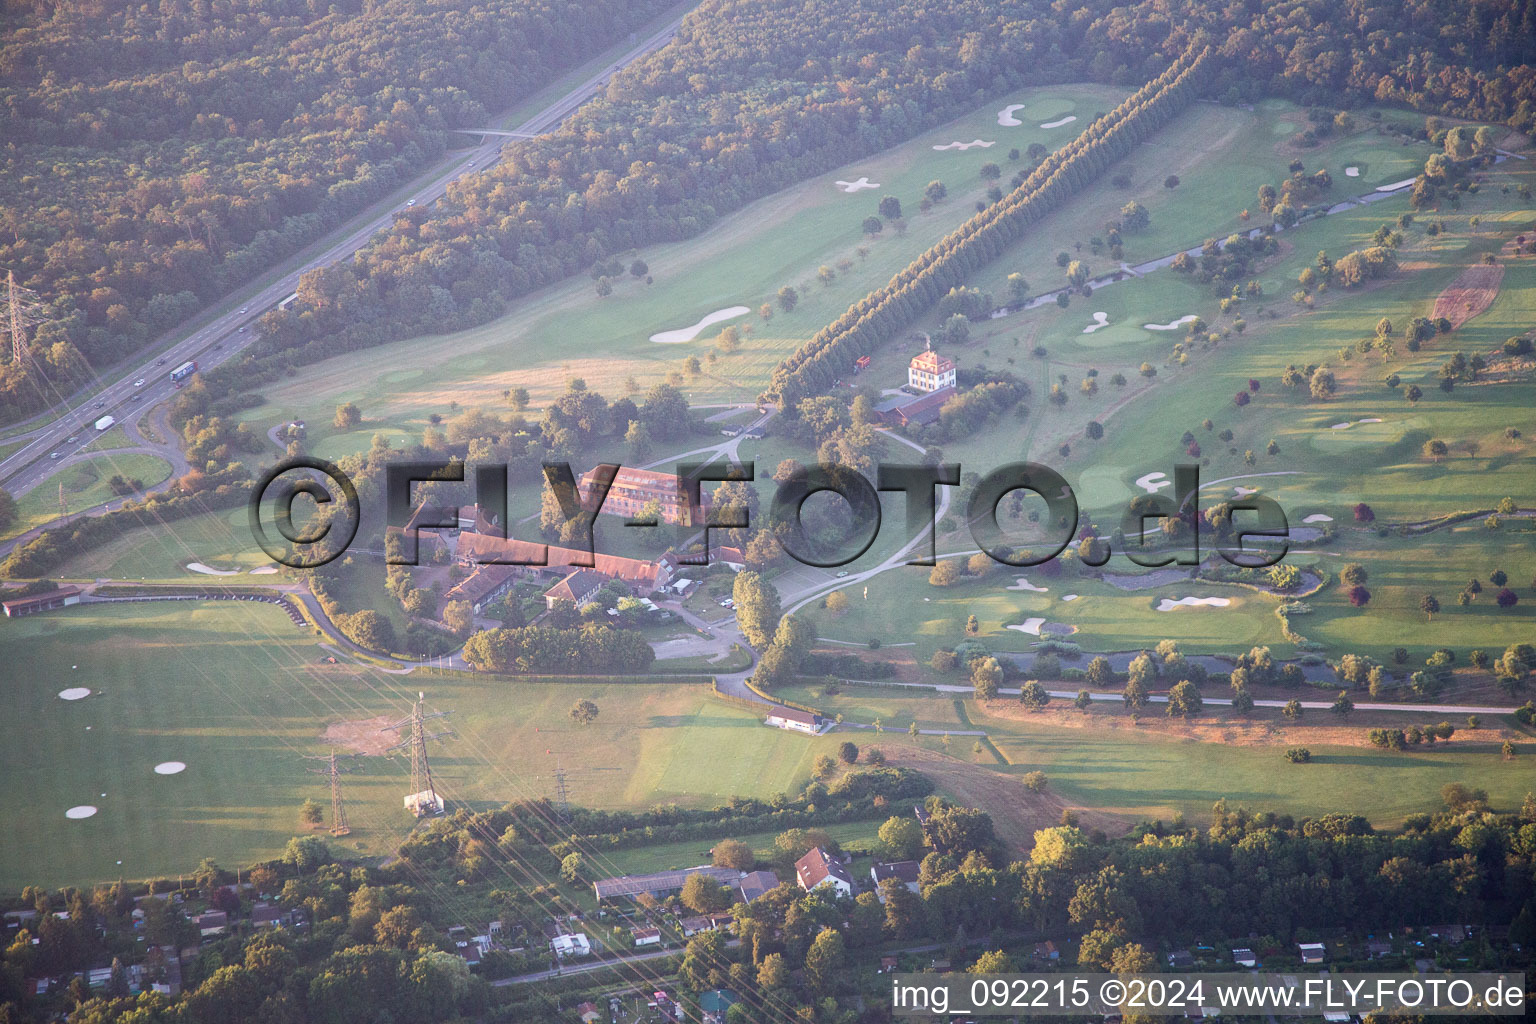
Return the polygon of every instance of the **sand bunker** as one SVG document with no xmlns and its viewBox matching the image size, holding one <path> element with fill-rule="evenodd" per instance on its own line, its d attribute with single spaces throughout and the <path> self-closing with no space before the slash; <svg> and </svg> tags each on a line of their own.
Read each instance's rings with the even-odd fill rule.
<svg viewBox="0 0 1536 1024">
<path fill-rule="evenodd" d="M 92 692 L 89 688 L 79 687 L 73 687 L 62 690 L 57 694 L 59 698 L 66 701 L 76 701 L 89 696 Z"/>
<path fill-rule="evenodd" d="M 166 776 L 178 774 L 184 771 L 187 767 L 185 763 L 177 761 L 167 761 L 156 765 L 153 770 L 156 774 Z"/>
<path fill-rule="evenodd" d="M 845 193 L 854 193 L 864 189 L 872 189 L 881 187 L 879 183 L 871 183 L 867 176 L 862 176 L 853 182 L 838 180 L 834 183 Z"/>
<path fill-rule="evenodd" d="M 1001 126 L 1018 126 L 1022 124 L 1020 120 L 1013 116 L 1014 112 L 1025 108 L 1025 104 L 1011 104 L 999 111 L 997 115 L 997 123 Z"/>
<path fill-rule="evenodd" d="M 277 574 L 279 571 L 277 567 L 272 565 L 267 565 L 250 570 L 248 574 L 255 575 L 266 575 Z"/>
<path fill-rule="evenodd" d="M 1019 576 L 1015 584 L 1004 589 L 1010 591 L 1024 591 L 1040 593 L 1048 592 L 1048 588 L 1040 587 L 1032 585 L 1025 577 Z"/>
<path fill-rule="evenodd" d="M 1172 482 L 1166 478 L 1166 474 L 1160 471 L 1156 471 L 1144 475 L 1135 481 L 1136 486 L 1141 487 L 1147 494 L 1155 494 L 1163 488 L 1172 486 Z"/>
<path fill-rule="evenodd" d="M 1036 636 L 1040 635 L 1041 627 L 1045 624 L 1046 620 L 1042 617 L 1032 617 L 1027 619 L 1023 624 L 1007 626 L 1007 629 L 1021 632 Z"/>
<path fill-rule="evenodd" d="M 1356 166 L 1349 166 L 1344 169 L 1345 176 L 1353 178 L 1360 176 L 1360 169 Z"/>
<path fill-rule="evenodd" d="M 1217 607 L 1225 607 L 1231 604 L 1230 599 L 1217 597 L 1204 598 L 1186 597 L 1176 600 L 1162 598 L 1156 609 L 1161 612 L 1172 611 L 1180 607 L 1208 606 Z"/>
<path fill-rule="evenodd" d="M 1069 594 L 1062 597 L 1062 601 L 1067 602 L 1075 601 L 1079 599 L 1080 595 L 1074 594 Z"/>
<path fill-rule="evenodd" d="M 1078 118 L 1074 115 L 1068 115 L 1060 119 L 1042 124 L 1039 127 L 1043 129 L 1049 129 L 1062 126 L 1076 121 Z"/>
<path fill-rule="evenodd" d="M 995 140 L 987 141 L 977 139 L 967 143 L 956 141 L 943 145 L 935 145 L 931 148 L 936 151 L 959 150 L 963 151 L 975 147 L 987 148 L 995 145 Z"/>
<path fill-rule="evenodd" d="M 1334 517 L 1320 513 L 1315 513 L 1304 518 L 1303 522 L 1309 524 L 1323 522 L 1332 522 Z"/>
<path fill-rule="evenodd" d="M 1091 314 L 1095 322 L 1083 329 L 1082 333 L 1086 334 L 1090 334 L 1108 325 L 1109 322 L 1107 313 L 1102 311 Z"/>
<path fill-rule="evenodd" d="M 202 574 L 216 576 L 230 576 L 239 574 L 239 570 L 222 570 L 211 567 L 199 562 L 194 562 L 187 565 L 186 568 L 191 571 Z"/>
<path fill-rule="evenodd" d="M 80 805 L 69 808 L 65 813 L 66 817 L 70 819 L 79 820 L 89 818 L 95 815 L 99 811 L 97 807 L 89 805 Z"/>
<path fill-rule="evenodd" d="M 1375 191 L 1381 193 L 1396 191 L 1410 186 L 1414 184 L 1416 178 L 1409 178 L 1394 183 L 1378 186 Z"/>
<path fill-rule="evenodd" d="M 1259 488 L 1251 488 L 1240 485 L 1234 485 L 1233 490 L 1234 496 L 1241 499 L 1259 493 Z"/>
<path fill-rule="evenodd" d="M 749 313 L 750 309 L 746 306 L 733 306 L 712 312 L 690 327 L 657 333 L 650 336 L 650 342 L 665 344 L 673 344 L 691 341 L 702 331 L 713 324 Z"/>
<path fill-rule="evenodd" d="M 1166 324 L 1144 324 L 1145 329 L 1156 331 L 1169 331 L 1174 330 L 1199 318 L 1193 314 L 1188 314 Z"/>
<path fill-rule="evenodd" d="M 1370 424 L 1383 422 L 1382 418 L 1365 418 L 1354 421 L 1347 421 L 1331 425 L 1330 429 L 1337 430 L 1348 429 L 1354 425 L 1359 424 Z"/>
</svg>

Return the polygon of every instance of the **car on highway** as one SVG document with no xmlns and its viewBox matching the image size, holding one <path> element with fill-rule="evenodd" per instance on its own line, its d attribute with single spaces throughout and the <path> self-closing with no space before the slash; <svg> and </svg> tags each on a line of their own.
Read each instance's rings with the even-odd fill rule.
<svg viewBox="0 0 1536 1024">
<path fill-rule="evenodd" d="M 473 167 L 475 163 L 474 159 L 468 162 L 468 166 Z"/>
<path fill-rule="evenodd" d="M 247 331 L 247 327 L 243 326 L 242 325 L 239 329 L 240 334 L 241 333 L 245 333 Z"/>
<path fill-rule="evenodd" d="M 413 207 L 417 204 L 415 199 L 409 199 L 406 205 L 409 207 Z"/>
<path fill-rule="evenodd" d="M 157 360 L 156 365 L 166 365 L 167 359 L 163 357 Z"/>
<path fill-rule="evenodd" d="M 60 456 L 60 452 L 54 452 L 50 454 L 50 459 L 57 460 Z"/>
<path fill-rule="evenodd" d="M 94 407 L 99 409 L 104 407 L 106 403 L 105 403 L 104 399 L 96 402 Z"/>
<path fill-rule="evenodd" d="M 143 395 L 140 394 L 136 393 L 131 396 L 131 400 L 135 402 L 140 401 Z"/>
<path fill-rule="evenodd" d="M 134 382 L 134 387 L 142 387 L 146 383 L 145 379 L 141 378 Z"/>
<path fill-rule="evenodd" d="M 248 308 L 242 308 L 239 310 L 240 314 L 244 314 L 248 312 Z"/>
<path fill-rule="evenodd" d="M 78 435 L 74 436 L 70 436 L 67 440 L 67 443 L 76 443 L 78 440 Z"/>
</svg>

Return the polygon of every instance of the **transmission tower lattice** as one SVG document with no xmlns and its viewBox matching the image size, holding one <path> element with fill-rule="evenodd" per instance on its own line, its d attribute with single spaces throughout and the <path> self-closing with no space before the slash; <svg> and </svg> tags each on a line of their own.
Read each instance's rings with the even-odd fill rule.
<svg viewBox="0 0 1536 1024">
<path fill-rule="evenodd" d="M 349 834 L 350 830 L 341 793 L 340 776 L 343 772 L 351 770 L 351 763 L 339 760 L 337 755 L 333 749 L 328 755 L 306 755 L 306 759 L 324 762 L 323 766 L 305 769 L 311 773 L 327 776 L 330 784 L 332 807 L 330 833 L 334 836 L 343 836 Z"/>
<path fill-rule="evenodd" d="M 452 735 L 451 731 L 428 734 L 424 726 L 428 720 L 445 717 L 450 711 L 426 712 L 425 693 L 419 692 L 411 714 L 380 731 L 393 731 L 410 730 L 401 742 L 390 748 L 390 752 L 409 749 L 411 761 L 412 792 L 405 797 L 405 806 L 417 817 L 440 813 L 443 809 L 443 801 L 436 791 L 426 747 L 427 742 Z"/>
</svg>

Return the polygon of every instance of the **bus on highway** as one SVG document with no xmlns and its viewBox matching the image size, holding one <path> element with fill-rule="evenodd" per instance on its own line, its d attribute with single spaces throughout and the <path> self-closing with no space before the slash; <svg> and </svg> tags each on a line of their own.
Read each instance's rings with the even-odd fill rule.
<svg viewBox="0 0 1536 1024">
<path fill-rule="evenodd" d="M 170 374 L 170 379 L 173 383 L 178 385 L 192 375 L 197 372 L 198 367 L 196 361 L 187 361 L 172 370 Z"/>
</svg>

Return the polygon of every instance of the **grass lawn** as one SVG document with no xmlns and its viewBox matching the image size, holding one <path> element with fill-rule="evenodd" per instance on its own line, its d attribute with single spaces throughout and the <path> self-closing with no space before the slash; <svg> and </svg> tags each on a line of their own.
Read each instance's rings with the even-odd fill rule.
<svg viewBox="0 0 1536 1024">
<path fill-rule="evenodd" d="M 108 486 L 108 480 L 115 475 L 140 480 L 147 487 L 160 483 L 172 473 L 170 464 L 158 457 L 141 453 L 105 455 L 75 463 L 17 500 L 17 520 L 3 533 L 5 537 L 13 536 L 57 518 L 59 503 L 59 485 L 62 485 L 64 498 L 72 512 L 86 509 L 116 497 Z"/>
<path fill-rule="evenodd" d="M 0 727 L 0 771 L 29 799 L 14 801 L 0 825 L 13 837 L 0 850 L 0 890 L 190 871 L 204 855 L 232 865 L 275 854 L 297 829 L 296 808 L 306 796 L 327 802 L 322 779 L 304 774 L 303 756 L 327 752 L 324 730 L 331 723 L 401 718 L 421 688 L 435 707 L 452 710 L 453 737 L 434 744 L 432 762 L 438 785 L 450 803 L 484 809 L 513 799 L 553 796 L 556 759 L 568 770 L 569 798 L 586 806 L 639 809 L 659 802 L 711 807 L 735 794 L 765 797 L 803 785 L 816 754 L 834 752 L 839 739 L 806 737 L 764 727 L 756 714 L 718 702 L 702 686 L 674 684 L 553 684 L 519 680 L 391 675 L 352 665 L 327 665 L 315 639 L 268 605 L 93 605 L 0 624 L 0 642 L 11 656 L 6 678 L 12 713 Z M 409 767 L 401 758 L 366 757 L 344 783 L 353 834 L 335 842 L 340 850 L 372 856 L 387 853 L 414 824 L 401 808 Z M 593 699 L 602 712 L 594 725 L 578 728 L 566 711 L 579 698 Z M 76 685 L 96 692 L 82 701 L 63 701 L 56 693 Z M 173 759 L 188 765 L 180 775 L 157 776 L 154 766 Z M 68 820 L 65 810 L 83 804 L 100 808 L 91 819 Z M 359 727 L 361 734 L 377 738 L 377 724 Z"/>
<path fill-rule="evenodd" d="M 129 439 L 123 426 L 119 424 L 110 428 L 106 431 L 99 433 L 84 449 L 88 451 L 110 451 L 125 448 L 135 447 L 135 442 Z"/>
<path fill-rule="evenodd" d="M 690 867 L 710 862 L 710 849 L 716 842 L 728 838 L 737 839 L 749 845 L 761 860 L 770 859 L 775 851 L 774 841 L 779 831 L 768 831 L 735 836 L 722 836 L 715 840 L 695 840 L 610 851 L 603 854 L 600 859 L 601 869 L 619 874 L 639 874 Z M 872 850 L 879 844 L 875 835 L 882 820 L 864 821 L 818 826 L 847 850 Z"/>
<path fill-rule="evenodd" d="M 170 579 L 185 581 L 199 578 L 184 567 L 193 560 L 217 568 L 251 569 L 271 564 L 271 559 L 256 545 L 251 532 L 246 507 L 217 511 L 145 527 L 74 556 L 62 569 L 62 575 L 87 578 Z"/>
</svg>

